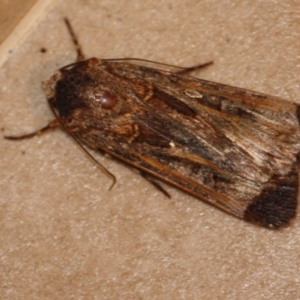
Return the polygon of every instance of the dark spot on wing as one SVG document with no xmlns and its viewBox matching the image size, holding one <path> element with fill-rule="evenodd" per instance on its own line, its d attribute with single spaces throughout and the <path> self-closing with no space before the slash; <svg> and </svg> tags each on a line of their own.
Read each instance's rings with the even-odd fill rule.
<svg viewBox="0 0 300 300">
<path fill-rule="evenodd" d="M 174 110 L 183 115 L 191 117 L 195 117 L 197 115 L 195 111 L 190 107 L 186 104 L 180 100 L 165 92 L 156 88 L 155 88 L 153 92 L 153 97 L 158 99 L 168 106 L 172 108 Z"/>
<path fill-rule="evenodd" d="M 294 218 L 296 214 L 298 191 L 298 173 L 295 166 L 290 173 L 284 176 L 274 175 L 266 187 L 264 188 L 259 196 L 255 197 L 245 212 L 244 217 L 245 220 L 268 228 L 279 228 L 289 224 L 292 218 Z"/>
</svg>

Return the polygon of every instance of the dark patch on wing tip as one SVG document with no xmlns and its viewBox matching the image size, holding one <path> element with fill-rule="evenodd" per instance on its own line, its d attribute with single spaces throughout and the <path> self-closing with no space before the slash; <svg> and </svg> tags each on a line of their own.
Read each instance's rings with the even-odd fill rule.
<svg viewBox="0 0 300 300">
<path fill-rule="evenodd" d="M 253 201 L 247 208 L 244 214 L 244 218 L 245 220 L 255 224 L 273 229 L 277 229 L 285 226 L 289 224 L 292 218 L 294 218 L 296 214 L 298 191 L 298 174 L 295 167 L 291 172 L 283 177 L 277 175 L 272 178 L 265 189 L 261 193 L 260 195 L 253 199 Z"/>
<path fill-rule="evenodd" d="M 298 121 L 299 125 L 300 123 L 300 105 L 297 105 L 296 114 Z"/>
</svg>

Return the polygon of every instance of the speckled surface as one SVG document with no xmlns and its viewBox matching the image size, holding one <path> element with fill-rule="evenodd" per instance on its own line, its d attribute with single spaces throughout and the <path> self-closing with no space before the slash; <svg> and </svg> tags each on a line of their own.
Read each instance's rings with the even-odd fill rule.
<svg viewBox="0 0 300 300">
<path fill-rule="evenodd" d="M 300 215 L 289 228 L 279 231 L 270 231 L 251 225 L 227 215 L 171 187 L 166 187 L 173 197 L 168 200 L 135 172 L 106 157 L 98 158 L 118 179 L 117 185 L 109 192 L 110 180 L 94 166 L 64 132 L 57 130 L 29 140 L 13 142 L 0 139 L 0 230 L 1 234 L 0 255 L 0 299 L 296 299 L 300 298 Z M 75 53 L 62 19 L 65 15 L 70 18 L 87 55 L 105 58 L 139 57 L 177 65 L 188 66 L 214 59 L 214 66 L 197 73 L 199 77 L 275 95 L 300 103 L 299 94 L 300 5 L 298 1 L 223 1 L 138 1 L 68 1 L 57 4 L 36 27 L 30 36 L 13 54 L 0 71 L 0 126 L 3 134 L 18 134 L 32 131 L 44 125 L 53 118 L 41 87 L 41 81 L 50 76 L 57 68 L 74 61 Z M 47 49 L 46 53 L 39 52 L 42 47 Z"/>
</svg>

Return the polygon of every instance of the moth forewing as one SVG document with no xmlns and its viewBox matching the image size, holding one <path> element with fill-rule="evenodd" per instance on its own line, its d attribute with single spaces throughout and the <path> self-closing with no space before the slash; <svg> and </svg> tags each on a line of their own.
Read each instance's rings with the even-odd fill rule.
<svg viewBox="0 0 300 300">
<path fill-rule="evenodd" d="M 250 91 L 127 62 L 106 60 L 92 58 L 60 69 L 44 85 L 50 105 L 55 110 L 62 125 L 76 140 L 93 149 L 100 149 L 138 169 L 175 186 L 198 198 L 207 202 L 235 216 L 266 227 L 278 228 L 288 224 L 296 213 L 298 190 L 298 164 L 297 157 L 300 150 L 299 105 L 281 99 Z"/>
<path fill-rule="evenodd" d="M 10 139 L 28 138 L 43 132 L 59 124 L 80 144 L 106 153 L 149 175 L 168 183 L 237 217 L 256 224 L 270 228 L 279 228 L 289 224 L 296 213 L 299 181 L 298 174 L 300 143 L 300 110 L 299 105 L 274 97 L 243 89 L 182 75 L 195 68 L 172 68 L 168 71 L 168 65 L 145 61 L 138 59 L 101 60 L 97 58 L 83 59 L 84 55 L 69 22 L 65 20 L 77 52 L 77 61 L 60 69 L 43 84 L 49 104 L 57 119 L 36 132 L 17 137 L 6 137 Z M 107 171 L 105 172 L 115 180 L 114 176 Z"/>
</svg>

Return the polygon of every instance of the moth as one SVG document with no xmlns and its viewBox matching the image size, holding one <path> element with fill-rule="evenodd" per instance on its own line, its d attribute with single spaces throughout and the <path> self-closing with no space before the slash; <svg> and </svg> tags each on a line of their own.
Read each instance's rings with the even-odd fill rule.
<svg viewBox="0 0 300 300">
<path fill-rule="evenodd" d="M 269 228 L 280 228 L 289 224 L 296 214 L 298 191 L 298 172 L 300 144 L 300 106 L 279 98 L 248 90 L 190 77 L 186 73 L 201 66 L 193 68 L 172 68 L 166 65 L 135 59 L 114 60 L 94 58 L 84 59 L 80 46 L 68 20 L 65 20 L 77 48 L 78 58 L 76 62 L 58 69 L 43 85 L 49 104 L 55 116 L 55 120 L 38 132 L 42 132 L 59 125 L 81 145 L 107 154 L 137 169 L 160 188 L 155 179 L 168 183 L 238 218 Z M 37 132 L 19 137 L 7 137 L 17 139 L 34 136 Z"/>
</svg>

